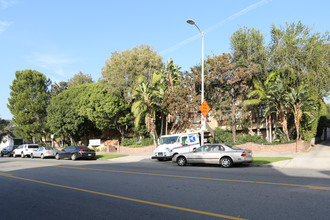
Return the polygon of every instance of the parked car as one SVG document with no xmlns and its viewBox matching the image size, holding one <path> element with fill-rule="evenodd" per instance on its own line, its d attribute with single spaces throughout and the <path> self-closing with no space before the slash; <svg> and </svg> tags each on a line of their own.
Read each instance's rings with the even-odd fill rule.
<svg viewBox="0 0 330 220">
<path fill-rule="evenodd" d="M 56 152 L 55 158 L 57 159 L 57 160 L 66 158 L 74 160 L 81 158 L 84 159 L 96 159 L 96 156 L 95 151 L 90 149 L 86 147 L 71 146 L 67 146 L 69 147 L 66 147 L 60 151 Z"/>
<path fill-rule="evenodd" d="M 18 156 L 22 156 L 20 157 L 24 158 L 28 156 L 30 157 L 31 152 L 32 152 L 40 147 L 38 146 L 40 145 L 34 144 L 24 144 L 19 146 L 18 145 L 18 149 L 17 147 L 13 152 L 13 156 L 14 158 Z"/>
<path fill-rule="evenodd" d="M 177 154 L 173 157 L 172 162 L 176 162 L 180 166 L 184 166 L 187 164 L 220 164 L 222 167 L 227 168 L 239 163 L 250 163 L 253 161 L 252 152 L 248 150 L 241 149 L 235 146 L 231 146 L 223 144 L 208 144 L 202 146 L 198 148 L 192 152 L 187 153 Z"/>
<path fill-rule="evenodd" d="M 30 153 L 31 158 L 35 158 L 36 157 L 43 159 L 48 157 L 52 157 L 54 158 L 56 154 L 56 152 L 59 150 L 54 149 L 56 148 L 46 147 L 39 147 L 38 149 Z"/>
<path fill-rule="evenodd" d="M 1 157 L 6 156 L 10 157 L 13 156 L 13 150 L 17 148 L 19 146 L 14 145 L 16 146 L 9 146 L 5 147 L 2 151 L 1 149 Z"/>
</svg>

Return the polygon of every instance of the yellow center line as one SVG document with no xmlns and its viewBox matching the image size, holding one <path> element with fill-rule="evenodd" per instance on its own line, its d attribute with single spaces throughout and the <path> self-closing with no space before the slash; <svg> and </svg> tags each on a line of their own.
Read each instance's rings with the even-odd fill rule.
<svg viewBox="0 0 330 220">
<path fill-rule="evenodd" d="M 158 176 L 165 177 L 179 178 L 190 179 L 206 180 L 221 181 L 231 182 L 248 183 L 260 184 L 275 185 L 283 186 L 302 187 L 312 189 L 322 190 L 326 190 L 330 191 L 330 187 L 316 186 L 307 185 L 293 184 L 286 183 L 266 182 L 259 181 L 239 180 L 226 179 L 214 178 L 201 177 L 185 176 L 174 175 L 164 174 L 156 174 L 152 173 L 136 172 L 127 171 L 109 170 L 104 169 L 88 168 L 77 167 L 65 166 L 55 165 L 43 164 L 24 162 L 17 162 L 20 163 L 33 164 L 45 166 L 54 167 L 64 168 L 71 169 L 86 170 L 101 171 L 117 173 L 135 174 L 140 175 Z"/>
<path fill-rule="evenodd" d="M 192 209 L 176 206 L 159 203 L 142 200 L 116 195 L 105 193 L 89 190 L 73 187 L 47 182 L 30 179 L 21 177 L 19 177 L 6 173 L 4 173 L 0 172 L 0 176 L 10 177 L 11 178 L 28 181 L 47 185 L 64 188 L 79 191 L 95 194 L 110 197 L 129 201 L 146 204 L 156 206 L 173 209 L 189 212 L 194 213 L 205 215 L 222 218 L 226 219 L 239 220 L 245 220 L 244 218 L 236 217 L 225 215 L 209 212 Z"/>
</svg>

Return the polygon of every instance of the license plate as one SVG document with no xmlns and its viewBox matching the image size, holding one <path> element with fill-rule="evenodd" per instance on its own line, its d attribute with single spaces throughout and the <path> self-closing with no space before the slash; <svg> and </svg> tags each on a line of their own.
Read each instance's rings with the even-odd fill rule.
<svg viewBox="0 0 330 220">
<path fill-rule="evenodd" d="M 92 154 L 88 154 L 88 156 L 92 156 Z"/>
<path fill-rule="evenodd" d="M 160 152 L 159 151 L 158 156 L 162 156 L 163 154 L 164 153 Z"/>
</svg>

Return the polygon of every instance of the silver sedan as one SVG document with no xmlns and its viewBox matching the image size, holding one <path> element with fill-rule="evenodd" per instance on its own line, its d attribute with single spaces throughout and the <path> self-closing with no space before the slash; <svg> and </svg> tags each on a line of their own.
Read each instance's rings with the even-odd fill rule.
<svg viewBox="0 0 330 220">
<path fill-rule="evenodd" d="M 32 152 L 31 153 L 31 158 L 38 157 L 42 159 L 46 158 L 47 157 L 51 157 L 55 158 L 56 152 L 59 151 L 54 148 L 48 147 L 39 147 L 38 149 Z"/>
<path fill-rule="evenodd" d="M 184 166 L 187 164 L 220 164 L 222 167 L 227 168 L 239 163 L 250 163 L 253 161 L 252 152 L 249 150 L 241 149 L 235 146 L 231 146 L 223 144 L 209 144 L 201 146 L 192 152 L 173 155 L 172 162 L 176 162 L 180 166 Z"/>
</svg>

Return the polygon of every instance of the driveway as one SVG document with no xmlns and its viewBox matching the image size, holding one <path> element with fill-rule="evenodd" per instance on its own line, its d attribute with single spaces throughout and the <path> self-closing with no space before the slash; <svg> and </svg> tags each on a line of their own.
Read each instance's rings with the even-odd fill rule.
<svg viewBox="0 0 330 220">
<path fill-rule="evenodd" d="M 308 152 L 299 153 L 295 153 L 283 155 L 284 156 L 292 157 L 294 159 L 283 161 L 275 162 L 270 165 L 274 167 L 289 168 L 309 169 L 326 170 L 330 170 L 330 139 L 327 140 L 319 144 L 318 144 L 314 147 Z"/>
</svg>

